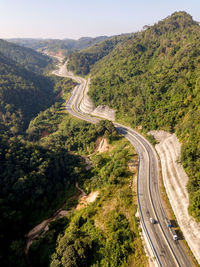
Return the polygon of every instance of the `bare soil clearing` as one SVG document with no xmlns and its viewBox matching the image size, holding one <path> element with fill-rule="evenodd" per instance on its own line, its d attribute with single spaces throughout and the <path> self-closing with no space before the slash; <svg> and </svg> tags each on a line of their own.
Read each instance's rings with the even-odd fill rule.
<svg viewBox="0 0 200 267">
<path fill-rule="evenodd" d="M 154 136 L 160 143 L 155 146 L 156 149 L 160 157 L 161 162 L 163 179 L 167 194 L 178 223 L 189 246 L 199 264 L 200 264 L 200 223 L 198 223 L 188 214 L 189 198 L 188 193 L 186 187 L 188 178 L 180 162 L 180 156 L 181 146 L 175 134 L 171 134 L 163 131 L 151 131 L 150 134 Z"/>
<path fill-rule="evenodd" d="M 83 196 L 80 198 L 80 202 L 77 206 L 76 209 L 78 210 L 82 208 L 95 201 L 99 194 L 99 191 L 94 191 L 96 192 L 92 192 L 88 195 Z"/>
<path fill-rule="evenodd" d="M 96 150 L 97 152 L 102 153 L 109 151 L 109 147 L 110 148 L 106 138 L 105 138 L 101 139 L 101 140 Z"/>
<path fill-rule="evenodd" d="M 59 209 L 59 210 L 55 212 L 53 216 L 43 221 L 28 232 L 25 236 L 27 239 L 27 241 L 25 249 L 25 253 L 28 254 L 28 251 L 31 245 L 34 240 L 35 239 L 41 234 L 45 233 L 49 228 L 49 224 L 53 221 L 59 218 L 60 218 L 64 217 L 68 215 L 70 211 L 66 211 L 66 210 Z"/>
</svg>

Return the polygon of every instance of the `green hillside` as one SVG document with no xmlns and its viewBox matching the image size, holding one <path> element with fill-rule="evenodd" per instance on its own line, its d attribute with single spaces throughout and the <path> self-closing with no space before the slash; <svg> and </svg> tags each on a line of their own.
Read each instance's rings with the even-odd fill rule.
<svg viewBox="0 0 200 267">
<path fill-rule="evenodd" d="M 50 148 L 49 145 L 45 147 L 40 145 L 36 142 L 31 142 L 25 132 L 32 118 L 36 116 L 39 112 L 47 108 L 56 101 L 52 108 L 60 107 L 60 101 L 59 96 L 63 90 L 70 90 L 74 87 L 74 83 L 67 79 L 59 77 L 46 77 L 38 75 L 23 68 L 12 60 L 7 58 L 0 52 L 0 158 L 1 162 L 0 171 L 0 183 L 1 187 L 0 194 L 0 266 L 28 266 L 24 254 L 25 239 L 24 234 L 39 221 L 52 214 L 70 195 L 75 194 L 73 183 L 76 176 L 74 169 L 76 165 L 77 171 L 80 164 L 80 158 L 67 152 L 66 149 L 59 146 L 55 143 Z"/>
<path fill-rule="evenodd" d="M 62 204 L 68 195 L 72 194 L 73 184 L 75 177 L 74 166 L 78 166 L 80 160 L 77 156 L 71 155 L 63 148 L 56 147 L 50 148 L 45 148 L 34 143 L 27 142 L 19 137 L 10 138 L 4 134 L 0 134 L 0 157 L 1 163 L 0 170 L 1 174 L 0 185 L 1 183 L 0 200 L 1 203 L 0 208 L 0 262 L 1 266 L 26 266 L 24 254 L 25 240 L 24 236 L 26 232 L 43 218 L 52 215 L 55 210 Z"/>
<path fill-rule="evenodd" d="M 14 60 L 25 68 L 32 71 L 39 73 L 43 72 L 45 68 L 47 68 L 48 65 L 52 63 L 52 59 L 33 50 L 29 48 L 22 47 L 16 44 L 11 43 L 0 39 L 0 52 L 8 58 Z"/>
<path fill-rule="evenodd" d="M 133 159 L 137 162 L 136 154 L 132 146 L 124 139 L 118 135 L 112 123 L 108 121 L 102 121 L 95 125 L 72 118 L 65 110 L 65 102 L 75 84 L 71 79 L 53 76 L 45 77 L 25 69 L 19 64 L 0 53 L 0 188 L 0 266 L 10 267 L 45 266 L 54 265 L 59 263 L 62 267 L 69 263 L 73 264 L 74 259 L 77 264 L 72 266 L 79 266 L 83 263 L 88 266 L 96 263 L 104 265 L 108 262 L 118 266 L 123 266 L 127 263 L 132 262 L 134 266 L 141 266 L 141 261 L 145 266 L 146 258 L 143 248 L 138 225 L 138 220 L 135 216 L 136 210 L 133 193 L 129 186 L 134 172 L 129 171 L 128 162 Z M 64 209 L 70 213 L 67 217 L 54 221 L 46 234 L 39 235 L 30 248 L 28 255 L 24 255 L 27 239 L 25 235 L 28 231 L 44 220 L 53 216 L 58 209 Z M 76 181 L 88 193 L 94 190 L 101 191 L 100 203 L 96 202 L 93 206 L 81 211 L 68 211 L 77 205 L 79 194 L 75 186 Z M 112 153 L 101 155 L 96 151 L 98 140 L 106 138 L 112 147 Z M 114 204 L 106 214 L 105 228 L 101 230 L 98 225 L 94 225 L 94 219 L 102 224 L 102 213 L 111 200 Z M 88 155 L 92 155 L 92 166 L 90 170 L 86 169 L 85 159 Z M 70 243 L 65 241 L 69 234 L 73 231 Z M 68 257 L 70 250 L 74 253 Z M 63 250 L 61 248 L 64 241 Z M 119 241 L 119 237 L 123 239 Z"/>
<path fill-rule="evenodd" d="M 100 43 L 90 47 L 84 50 L 82 50 L 78 52 L 72 53 L 69 57 L 69 61 L 68 68 L 77 74 L 80 74 L 85 75 L 89 73 L 93 65 L 102 58 L 110 53 L 118 43 L 120 43 L 132 37 L 131 36 L 130 34 L 126 34 L 128 35 L 122 35 L 113 37 Z"/>
<path fill-rule="evenodd" d="M 0 121 L 3 125 L 11 130 L 15 134 L 20 132 L 27 127 L 29 122 L 40 110 L 44 109 L 50 105 L 52 101 L 54 83 L 49 79 L 38 75 L 23 68 L 17 64 L 0 53 Z M 4 127 L 2 125 L 1 129 Z"/>
<path fill-rule="evenodd" d="M 91 88 L 89 93 L 96 105 L 102 104 L 106 104 L 113 108 L 117 111 L 117 118 L 129 123 L 132 127 L 142 126 L 143 130 L 164 129 L 164 130 L 177 133 L 180 140 L 183 144 L 181 158 L 184 167 L 189 177 L 188 189 L 190 194 L 190 204 L 189 211 L 199 222 L 200 218 L 200 160 L 199 162 L 200 150 L 199 140 L 200 132 L 199 124 L 200 112 L 200 29 L 199 23 L 195 22 L 190 15 L 184 12 L 177 12 L 145 30 L 141 32 L 134 38 L 128 40 L 115 48 L 109 55 L 105 57 L 94 66 L 92 73 Z"/>
</svg>

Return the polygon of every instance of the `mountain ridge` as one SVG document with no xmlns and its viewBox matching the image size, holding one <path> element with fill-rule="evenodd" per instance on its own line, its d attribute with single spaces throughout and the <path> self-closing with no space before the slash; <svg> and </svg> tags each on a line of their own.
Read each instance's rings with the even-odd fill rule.
<svg viewBox="0 0 200 267">
<path fill-rule="evenodd" d="M 6 56 L 6 57 L 11 59 L 19 64 L 28 70 L 33 71 L 38 73 L 42 73 L 52 62 L 52 59 L 48 57 L 47 56 L 37 52 L 32 49 L 24 47 L 22 47 L 16 44 L 8 42 L 4 40 L 0 39 L 0 52 Z"/>
<path fill-rule="evenodd" d="M 198 22 L 193 21 L 192 17 L 185 12 L 175 12 L 170 16 L 154 25 L 139 33 L 136 37 L 123 42 L 106 56 L 95 64 L 91 72 L 91 82 L 89 94 L 96 106 L 101 105 L 108 105 L 116 110 L 117 119 L 129 124 L 130 126 L 143 128 L 144 131 L 159 129 L 177 133 L 179 140 L 183 143 L 182 148 L 181 157 L 182 163 L 189 178 L 188 187 L 190 198 L 190 202 L 189 213 L 200 221 L 199 196 L 200 198 L 200 176 L 198 170 L 200 167 L 198 160 L 200 153 L 200 149 L 197 138 L 200 134 L 198 129 L 199 121 L 198 116 L 200 108 L 200 93 L 199 86 L 200 64 L 200 50 L 199 46 L 200 38 L 200 27 Z"/>
<path fill-rule="evenodd" d="M 82 37 L 77 40 L 72 39 L 68 38 L 64 39 L 44 39 L 24 38 L 16 38 L 6 39 L 9 41 L 25 47 L 31 48 L 37 51 L 45 52 L 46 51 L 53 53 L 57 53 L 62 50 L 63 56 L 66 56 L 75 51 L 83 49 L 100 42 L 109 38 L 106 36 L 98 36 L 96 37 Z"/>
<path fill-rule="evenodd" d="M 51 81 L 47 78 L 39 75 L 24 68 L 20 65 L 11 59 L 6 57 L 0 52 L 0 115 L 0 121 L 6 125 L 8 129 L 12 129 L 13 133 L 15 134 L 28 126 L 28 124 L 32 117 L 36 115 L 39 111 L 47 107 L 51 102 L 51 98 L 53 95 L 53 85 Z"/>
</svg>

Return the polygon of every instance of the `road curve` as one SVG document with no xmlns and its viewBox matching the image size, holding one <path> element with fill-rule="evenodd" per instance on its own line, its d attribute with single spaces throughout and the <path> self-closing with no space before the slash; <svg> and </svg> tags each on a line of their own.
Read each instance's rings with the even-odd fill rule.
<svg viewBox="0 0 200 267">
<path fill-rule="evenodd" d="M 167 216 L 162 204 L 159 188 L 159 169 L 157 156 L 154 149 L 148 141 L 140 134 L 130 128 L 117 123 L 113 123 L 119 133 L 121 134 L 131 142 L 137 151 L 139 157 L 139 161 L 137 185 L 137 195 L 142 229 L 150 246 L 158 266 L 163 266 L 172 267 L 176 266 L 187 267 L 193 266 L 181 245 L 179 241 L 174 241 L 172 235 L 167 225 Z M 96 118 L 84 113 L 80 109 L 80 103 L 82 100 L 87 81 L 80 77 L 74 76 L 73 73 L 67 71 L 67 61 L 60 69 L 53 72 L 53 74 L 60 76 L 72 78 L 78 83 L 73 90 L 67 103 L 66 106 L 67 111 L 72 115 L 80 119 L 93 123 L 97 123 L 100 119 Z M 156 220 L 155 224 L 150 223 L 150 217 L 152 217 Z"/>
</svg>

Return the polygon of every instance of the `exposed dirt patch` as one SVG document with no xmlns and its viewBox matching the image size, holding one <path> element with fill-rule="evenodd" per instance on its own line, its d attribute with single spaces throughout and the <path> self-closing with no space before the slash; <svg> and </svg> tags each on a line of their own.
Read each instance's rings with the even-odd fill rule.
<svg viewBox="0 0 200 267">
<path fill-rule="evenodd" d="M 54 52 L 50 51 L 46 49 L 43 53 L 44 53 L 49 56 L 58 58 L 59 59 L 63 59 L 63 56 L 62 51 Z"/>
<path fill-rule="evenodd" d="M 41 138 L 43 138 L 51 134 L 49 132 L 45 130 L 45 132 L 44 130 L 41 134 Z"/>
<path fill-rule="evenodd" d="M 102 137 L 98 137 L 95 143 L 95 147 L 94 152 L 95 153 L 98 151 L 99 145 L 102 139 Z"/>
<path fill-rule="evenodd" d="M 109 151 L 110 147 L 108 143 L 106 138 L 102 138 L 101 140 L 98 139 L 97 143 L 98 141 L 98 147 L 97 145 L 96 152 L 97 152 L 101 153 Z"/>
<path fill-rule="evenodd" d="M 28 232 L 25 236 L 27 239 L 25 250 L 25 253 L 28 254 L 28 251 L 30 247 L 33 242 L 38 236 L 42 235 L 47 231 L 48 231 L 50 223 L 55 220 L 66 216 L 72 212 L 73 212 L 74 208 L 73 208 L 69 210 L 63 210 L 64 206 L 58 210 L 49 218 L 43 221 Z M 79 186 L 77 182 L 76 182 L 75 186 L 78 190 L 80 193 L 79 197 L 81 198 L 86 196 L 86 194 Z M 77 197 L 79 196 L 74 196 Z"/>
<path fill-rule="evenodd" d="M 66 211 L 66 210 L 59 209 L 59 210 L 55 212 L 53 216 L 48 219 L 47 219 L 43 221 L 28 232 L 25 236 L 27 239 L 27 241 L 25 249 L 25 254 L 27 255 L 30 247 L 34 240 L 35 239 L 40 235 L 45 233 L 49 228 L 49 224 L 53 221 L 59 218 L 60 218 L 64 217 L 68 215 L 70 211 Z"/>
<path fill-rule="evenodd" d="M 63 57 L 62 51 L 58 51 L 56 54 L 57 57 Z"/>
<path fill-rule="evenodd" d="M 78 210 L 82 208 L 95 201 L 99 194 L 99 191 L 94 191 L 96 192 L 91 192 L 89 195 L 85 196 L 85 195 L 80 198 L 80 202 L 77 206 L 76 209 Z"/>
<path fill-rule="evenodd" d="M 27 239 L 25 250 L 26 255 L 27 255 L 30 247 L 33 242 L 37 237 L 42 235 L 47 231 L 48 231 L 50 223 L 59 218 L 61 218 L 66 216 L 75 210 L 73 208 L 69 210 L 63 210 L 63 208 L 61 208 L 54 213 L 53 216 L 43 221 L 28 232 L 25 236 Z M 99 191 L 92 192 L 88 195 L 84 192 L 82 188 L 81 189 L 76 181 L 75 187 L 79 190 L 80 194 L 79 199 L 80 197 L 80 203 L 77 205 L 76 210 L 78 210 L 82 208 L 95 201 L 99 194 Z"/>
</svg>

